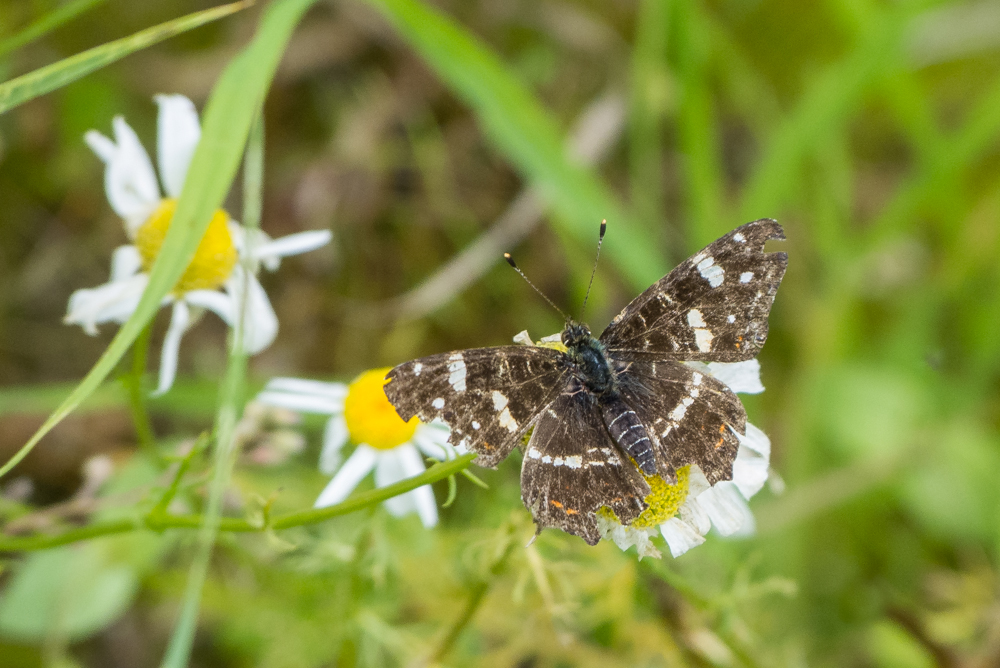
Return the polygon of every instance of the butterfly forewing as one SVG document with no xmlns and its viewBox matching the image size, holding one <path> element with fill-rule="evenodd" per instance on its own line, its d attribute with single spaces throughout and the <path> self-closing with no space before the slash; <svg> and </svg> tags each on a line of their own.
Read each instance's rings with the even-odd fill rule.
<svg viewBox="0 0 1000 668">
<path fill-rule="evenodd" d="M 600 337 L 610 353 L 619 359 L 640 357 L 715 362 L 734 362 L 750 359 L 757 355 L 766 338 L 768 329 L 767 319 L 776 291 L 787 266 L 787 255 L 783 253 L 763 253 L 765 241 L 785 238 L 781 226 L 773 220 L 762 219 L 742 226 L 717 240 L 684 262 L 630 303 L 612 322 Z"/>
<path fill-rule="evenodd" d="M 570 387 L 542 412 L 538 419 L 525 453 L 521 475 L 522 499 L 526 507 L 530 509 L 539 528 L 553 526 L 582 537 L 589 545 L 597 544 L 600 534 L 594 513 L 603 506 L 609 507 L 624 525 L 630 523 L 648 506 L 643 499 L 651 492 L 649 486 L 632 463 L 618 448 L 608 434 L 594 398 L 573 382 Z"/>
<path fill-rule="evenodd" d="M 668 463 L 671 472 L 683 466 L 693 464 L 699 466 L 711 484 L 732 478 L 733 465 L 739 444 L 738 434 L 745 435 L 746 413 L 737 396 L 722 382 L 707 374 L 675 361 L 654 361 L 634 360 L 628 364 L 627 377 L 621 388 L 622 398 L 636 413 L 653 439 L 656 458 L 659 463 Z"/>
<path fill-rule="evenodd" d="M 477 465 L 493 467 L 508 455 L 544 408 L 556 398 L 565 383 L 566 368 L 561 361 L 562 353 L 548 348 L 525 346 L 471 349 L 429 356 L 399 365 L 387 374 L 386 395 L 404 421 L 417 415 L 424 423 L 439 418 L 451 427 L 450 443 L 478 453 Z"/>
</svg>

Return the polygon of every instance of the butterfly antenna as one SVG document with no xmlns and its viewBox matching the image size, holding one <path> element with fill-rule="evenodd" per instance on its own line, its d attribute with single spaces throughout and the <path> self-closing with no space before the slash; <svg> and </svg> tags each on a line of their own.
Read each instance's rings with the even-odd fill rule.
<svg viewBox="0 0 1000 668">
<path fill-rule="evenodd" d="M 596 256 L 586 295 L 581 310 L 581 318 L 585 310 L 596 272 L 600 255 L 601 246 L 606 232 L 607 224 L 606 219 L 601 222 L 599 235 L 599 239 Z"/>
<path fill-rule="evenodd" d="M 558 312 L 562 315 L 564 319 L 569 320 L 568 316 L 560 309 L 537 287 L 532 283 L 516 264 L 509 253 L 504 253 L 504 257 L 507 262 L 536 292 Z"/>
</svg>

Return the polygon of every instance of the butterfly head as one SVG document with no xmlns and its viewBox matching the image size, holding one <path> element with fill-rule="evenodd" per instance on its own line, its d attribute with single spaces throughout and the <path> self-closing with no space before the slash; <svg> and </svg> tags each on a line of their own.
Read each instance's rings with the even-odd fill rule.
<svg viewBox="0 0 1000 668">
<path fill-rule="evenodd" d="M 583 343 L 593 338 L 589 327 L 585 324 L 576 322 L 568 319 L 566 325 L 562 333 L 561 338 L 564 345 L 568 348 L 572 349 L 578 347 Z"/>
</svg>

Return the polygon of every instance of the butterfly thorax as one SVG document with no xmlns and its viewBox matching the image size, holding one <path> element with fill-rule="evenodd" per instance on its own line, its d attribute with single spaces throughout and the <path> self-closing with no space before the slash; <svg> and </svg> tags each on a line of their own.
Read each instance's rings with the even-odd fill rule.
<svg viewBox="0 0 1000 668">
<path fill-rule="evenodd" d="M 585 384 L 587 388 L 598 395 L 615 394 L 616 390 L 615 376 L 613 372 L 603 346 L 591 333 L 589 329 L 585 324 L 569 321 L 564 330 L 561 337 L 568 350 L 567 354 L 579 373 L 580 380 Z"/>
</svg>

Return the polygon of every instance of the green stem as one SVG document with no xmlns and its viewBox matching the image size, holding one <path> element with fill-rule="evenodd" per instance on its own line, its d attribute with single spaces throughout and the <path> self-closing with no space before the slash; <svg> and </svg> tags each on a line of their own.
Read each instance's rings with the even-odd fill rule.
<svg viewBox="0 0 1000 668">
<path fill-rule="evenodd" d="M 152 427 L 142 381 L 146 370 L 148 352 L 152 330 L 152 321 L 143 330 L 133 345 L 133 364 L 130 372 L 121 379 L 128 390 L 129 406 L 135 428 L 139 446 L 151 461 L 157 464 L 162 464 L 162 459 L 157 451 L 155 434 Z"/>
<path fill-rule="evenodd" d="M 237 518 L 219 518 L 218 531 L 237 533 L 263 532 L 269 529 L 278 530 L 320 523 L 334 517 L 348 514 L 374 506 L 385 500 L 405 493 L 424 485 L 439 481 L 468 467 L 475 455 L 467 454 L 453 460 L 436 464 L 421 475 L 403 480 L 396 484 L 362 493 L 333 506 L 292 512 L 275 518 L 270 524 L 261 525 Z M 159 532 L 168 529 L 199 529 L 204 521 L 203 515 L 171 515 L 162 510 L 155 509 L 144 517 L 104 521 L 54 535 L 39 535 L 23 537 L 0 537 L 0 553 L 40 550 L 100 537 L 131 532 L 146 528 Z"/>
</svg>

